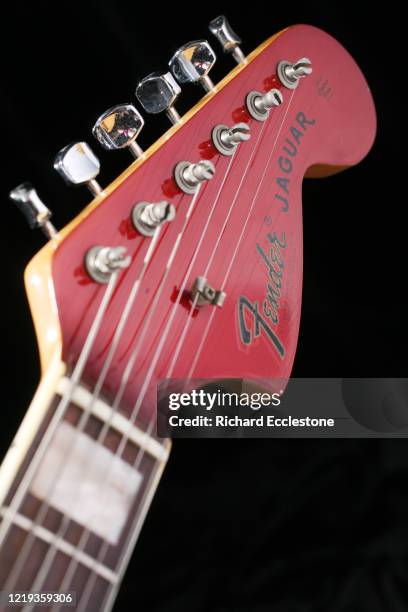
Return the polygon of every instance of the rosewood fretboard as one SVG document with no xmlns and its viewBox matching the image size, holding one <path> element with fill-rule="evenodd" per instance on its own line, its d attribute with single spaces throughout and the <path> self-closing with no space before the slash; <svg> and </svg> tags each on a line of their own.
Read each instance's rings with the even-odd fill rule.
<svg viewBox="0 0 408 612">
<path fill-rule="evenodd" d="M 46 416 L 18 472 L 1 508 L 1 524 L 10 520 L 9 530 L 0 548 L 0 584 L 3 591 L 76 592 L 76 611 L 108 610 L 112 604 L 169 452 L 168 443 L 156 438 L 143 422 L 133 426 L 120 411 L 113 413 L 109 405 L 100 399 L 94 404 L 92 412 L 81 432 L 78 425 L 92 394 L 83 386 L 76 389 L 69 405 L 41 461 L 37 473 L 17 510 L 13 506 L 13 498 L 61 399 L 61 395 L 56 395 L 50 405 Z M 67 379 L 62 379 L 59 390 L 63 393 L 68 383 Z M 23 610 L 36 610 L 36 606 L 26 606 Z M 56 612 L 62 605 L 47 608 Z"/>
</svg>

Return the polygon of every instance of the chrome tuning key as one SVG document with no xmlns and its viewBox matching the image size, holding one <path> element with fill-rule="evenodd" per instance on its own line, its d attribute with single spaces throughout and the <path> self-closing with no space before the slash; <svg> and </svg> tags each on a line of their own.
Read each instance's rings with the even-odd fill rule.
<svg viewBox="0 0 408 612">
<path fill-rule="evenodd" d="M 95 196 L 102 194 L 103 190 L 95 179 L 100 170 L 100 162 L 86 142 L 78 142 L 67 146 L 59 151 L 55 158 L 54 164 L 54 168 L 68 184 L 79 185 L 83 184 L 87 186 L 90 192 Z"/>
<path fill-rule="evenodd" d="M 172 221 L 175 217 L 176 212 L 174 206 L 166 201 L 162 201 L 157 203 L 141 202 L 135 205 L 133 208 L 131 216 L 134 227 L 144 236 L 153 236 L 154 233 L 157 227 L 161 226 L 163 223 Z"/>
<path fill-rule="evenodd" d="M 156 72 L 150 74 L 140 81 L 136 89 L 136 97 L 146 112 L 150 114 L 157 114 L 166 111 L 166 113 L 172 123 L 179 123 L 180 117 L 174 106 L 176 100 L 181 91 L 180 87 L 170 72 L 162 73 Z"/>
<path fill-rule="evenodd" d="M 209 25 L 209 30 L 218 40 L 223 48 L 224 52 L 232 55 L 237 63 L 247 64 L 247 61 L 242 51 L 239 46 L 243 40 L 234 32 L 225 16 L 221 15 L 212 20 Z"/>
<path fill-rule="evenodd" d="M 137 137 L 144 125 L 144 121 L 141 115 L 133 105 L 129 104 L 120 104 L 109 109 L 99 117 L 94 126 L 92 132 L 95 137 L 104 148 L 108 150 L 115 150 L 125 148 L 130 149 L 135 158 L 139 158 L 143 155 L 143 151 L 136 141 Z"/>
<path fill-rule="evenodd" d="M 128 267 L 131 262 L 131 258 L 128 254 L 125 247 L 121 246 L 116 247 L 94 246 L 87 251 L 85 258 L 85 267 L 88 273 L 93 280 L 99 283 L 104 284 L 108 283 L 111 275 L 115 272 Z"/>
<path fill-rule="evenodd" d="M 221 124 L 214 127 L 212 131 L 212 142 L 216 149 L 223 155 L 232 155 L 239 144 L 250 139 L 250 127 L 245 123 L 239 123 L 230 128 L 228 126 Z"/>
<path fill-rule="evenodd" d="M 207 160 L 203 160 L 197 163 L 191 163 L 187 161 L 182 161 L 177 164 L 174 170 L 174 177 L 177 185 L 185 194 L 194 194 L 198 185 L 208 180 L 212 179 L 215 174 L 215 167 L 213 163 Z"/>
<path fill-rule="evenodd" d="M 57 231 L 50 221 L 52 214 L 39 197 L 32 184 L 28 182 L 24 182 L 11 191 L 9 194 L 10 199 L 16 204 L 25 217 L 28 224 L 31 229 L 41 228 L 45 235 L 50 239 L 56 236 Z"/>
<path fill-rule="evenodd" d="M 258 121 L 264 121 L 268 118 L 270 110 L 282 104 L 283 100 L 283 96 L 279 89 L 274 88 L 263 94 L 258 91 L 252 91 L 247 94 L 246 101 L 246 106 L 249 113 L 252 117 Z"/>
<path fill-rule="evenodd" d="M 300 78 L 304 77 L 312 73 L 312 66 L 311 61 L 305 57 L 300 59 L 296 63 L 291 63 L 285 60 L 279 62 L 277 66 L 277 75 L 282 84 L 287 88 L 294 89 L 298 86 Z"/>
<path fill-rule="evenodd" d="M 216 90 L 208 74 L 216 60 L 216 55 L 209 43 L 205 40 L 198 40 L 190 42 L 178 49 L 171 59 L 169 63 L 170 68 L 178 82 L 182 84 L 192 82 L 198 83 L 202 85 L 206 92 L 210 92 Z"/>
</svg>

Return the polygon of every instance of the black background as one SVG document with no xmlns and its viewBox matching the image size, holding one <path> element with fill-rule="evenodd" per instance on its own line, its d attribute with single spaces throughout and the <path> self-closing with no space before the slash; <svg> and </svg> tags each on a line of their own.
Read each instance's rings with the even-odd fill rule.
<svg viewBox="0 0 408 612">
<path fill-rule="evenodd" d="M 243 39 L 243 50 L 249 51 L 282 27 L 301 22 L 319 26 L 334 35 L 355 57 L 371 85 L 378 112 L 378 136 L 374 149 L 360 165 L 328 179 L 304 183 L 305 278 L 301 330 L 294 372 L 297 376 L 405 376 L 407 337 L 405 187 L 404 157 L 407 126 L 403 88 L 406 82 L 402 45 L 404 37 L 397 3 L 387 2 L 379 11 L 373 3 L 332 2 L 211 4 L 194 0 L 187 3 L 93 2 L 89 0 L 80 3 L 46 2 L 9 3 L 1 8 L 1 63 L 2 229 L 1 248 L 3 375 L 2 448 L 5 452 L 40 379 L 36 343 L 23 287 L 23 268 L 44 240 L 40 232 L 30 232 L 7 198 L 8 190 L 23 180 L 32 180 L 45 202 L 53 209 L 55 225 L 62 227 L 88 202 L 87 191 L 68 189 L 52 169 L 53 156 L 63 145 L 76 140 L 88 140 L 102 161 L 101 184 L 111 181 L 129 162 L 128 152 L 108 153 L 93 144 L 90 129 L 99 114 L 113 104 L 132 100 L 136 81 L 153 70 L 163 68 L 176 47 L 191 39 L 207 36 L 207 22 L 224 12 Z M 408 609 L 407 578 L 407 501 L 408 449 L 405 441 L 303 440 L 177 440 L 116 604 L 116 609 L 179 611 L 367 611 Z M 142 147 L 152 143 L 168 126 L 165 118 L 150 119 L 140 140 Z M 212 74 L 216 82 L 233 66 L 222 54 Z M 192 88 L 181 99 L 178 110 L 185 111 L 201 94 Z"/>
</svg>

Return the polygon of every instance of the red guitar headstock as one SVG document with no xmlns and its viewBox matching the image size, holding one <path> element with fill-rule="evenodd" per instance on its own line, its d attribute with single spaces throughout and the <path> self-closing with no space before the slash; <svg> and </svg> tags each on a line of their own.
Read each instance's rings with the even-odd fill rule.
<svg viewBox="0 0 408 612">
<path fill-rule="evenodd" d="M 289 378 L 296 348 L 301 306 L 302 274 L 302 230 L 301 187 L 303 176 L 325 176 L 358 163 L 370 149 L 375 135 L 375 112 L 368 85 L 352 58 L 332 37 L 313 27 L 301 25 L 289 28 L 267 41 L 250 55 L 246 64 L 237 67 L 141 157 L 136 161 L 33 259 L 26 272 L 27 288 L 38 333 L 44 368 L 54 354 L 71 368 L 77 362 L 106 292 L 112 290 L 81 376 L 91 387 L 98 383 L 106 397 L 115 398 L 119 391 L 122 404 L 132 406 L 141 393 L 154 395 L 158 378 Z M 107 252 L 89 250 L 96 246 L 125 248 L 131 265 L 118 271 L 115 287 L 91 279 L 85 262 L 94 256 L 102 261 Z M 282 59 L 291 63 L 299 58 L 310 58 L 314 72 L 299 80 L 299 87 L 291 88 L 291 81 L 282 84 Z M 169 217 L 152 238 L 138 231 L 148 217 L 139 215 L 143 214 Z M 140 203 L 164 203 L 159 209 L 134 209 Z M 214 144 L 213 136 L 220 147 L 227 146 L 223 155 Z M 308 72 L 308 65 L 301 63 L 297 70 Z M 180 161 L 198 165 L 179 167 Z"/>
</svg>

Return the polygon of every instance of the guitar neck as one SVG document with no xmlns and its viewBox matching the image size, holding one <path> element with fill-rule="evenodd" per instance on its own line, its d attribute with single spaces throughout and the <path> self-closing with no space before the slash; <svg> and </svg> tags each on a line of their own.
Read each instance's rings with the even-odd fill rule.
<svg viewBox="0 0 408 612">
<path fill-rule="evenodd" d="M 19 466 L 10 482 L 0 510 L 0 581 L 4 592 L 29 591 L 77 593 L 76 610 L 97 609 L 109 610 L 112 605 L 169 453 L 169 443 L 158 440 L 142 423 L 132 424 L 118 408 L 114 409 L 102 399 L 93 400 L 92 395 L 83 385 L 72 387 L 68 378 L 61 378 Z"/>
</svg>

